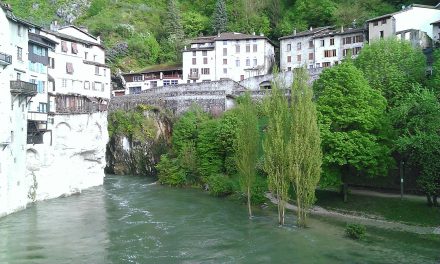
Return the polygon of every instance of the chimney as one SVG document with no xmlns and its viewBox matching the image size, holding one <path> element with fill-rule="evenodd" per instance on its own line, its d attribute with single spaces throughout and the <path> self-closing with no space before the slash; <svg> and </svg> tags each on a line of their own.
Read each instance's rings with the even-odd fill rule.
<svg viewBox="0 0 440 264">
<path fill-rule="evenodd" d="M 264 37 L 264 33 L 260 33 L 260 36 Z"/>
<path fill-rule="evenodd" d="M 88 28 L 84 26 L 80 26 L 79 28 L 83 31 L 87 33 L 88 33 Z"/>
<path fill-rule="evenodd" d="M 256 36 L 254 35 L 256 35 L 255 31 L 251 33 L 253 34 L 252 35 Z"/>
<path fill-rule="evenodd" d="M 312 25 L 310 28 L 310 31 L 314 30 L 313 29 Z"/>
<path fill-rule="evenodd" d="M 218 35 L 216 36 L 220 37 L 220 31 L 218 31 Z"/>
<path fill-rule="evenodd" d="M 98 43 L 101 43 L 101 39 L 100 36 L 97 36 L 97 39 Z"/>
<path fill-rule="evenodd" d="M 57 20 L 54 20 L 50 25 L 50 30 L 55 31 L 57 31 L 59 27 L 58 26 Z"/>
<path fill-rule="evenodd" d="M 341 26 L 341 33 L 345 32 L 344 31 L 344 26 Z"/>
<path fill-rule="evenodd" d="M 297 33 L 296 27 L 295 29 L 294 27 L 293 35 L 295 36 Z"/>
</svg>

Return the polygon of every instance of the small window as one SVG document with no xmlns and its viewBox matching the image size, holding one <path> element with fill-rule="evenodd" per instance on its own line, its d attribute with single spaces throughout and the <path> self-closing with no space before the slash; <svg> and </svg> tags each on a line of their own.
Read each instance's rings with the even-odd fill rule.
<svg viewBox="0 0 440 264">
<path fill-rule="evenodd" d="M 89 81 L 85 81 L 84 84 L 84 88 L 85 90 L 89 90 L 90 88 L 90 82 Z"/>
<path fill-rule="evenodd" d="M 258 62 L 256 58 L 254 58 L 253 61 L 253 65 L 254 67 L 257 66 Z"/>
<path fill-rule="evenodd" d="M 169 86 L 171 84 L 170 80 L 164 80 L 163 82 L 163 86 Z"/>
<path fill-rule="evenodd" d="M 297 44 L 297 50 L 301 50 L 302 44 L 301 46 L 301 42 L 300 42 L 298 43 Z"/>
<path fill-rule="evenodd" d="M 192 57 L 193 55 L 195 58 L 196 54 L 196 51 L 193 51 L 192 53 Z"/>
<path fill-rule="evenodd" d="M 22 61 L 23 60 L 22 53 L 22 48 L 21 47 L 17 47 L 17 60 Z"/>
<path fill-rule="evenodd" d="M 291 51 L 291 44 L 287 44 L 286 52 L 287 50 L 287 52 Z"/>
<path fill-rule="evenodd" d="M 387 20 L 385 19 L 384 18 L 381 22 L 382 25 L 387 23 Z"/>
<path fill-rule="evenodd" d="M 325 40 L 321 40 L 320 43 L 321 41 L 321 47 L 324 47 L 325 45 Z"/>
<path fill-rule="evenodd" d="M 67 62 L 66 65 L 66 73 L 71 74 L 73 74 L 74 73 L 73 64 L 69 62 Z"/>
<path fill-rule="evenodd" d="M 289 67 L 288 66 L 287 71 L 291 71 L 291 69 L 293 68 Z"/>
<path fill-rule="evenodd" d="M 204 65 L 208 64 L 208 58 L 204 57 L 206 58 L 203 58 L 203 64 L 206 64 Z"/>
<path fill-rule="evenodd" d="M 157 87 L 157 81 L 150 81 L 150 87 L 153 88 Z"/>
<path fill-rule="evenodd" d="M 225 40 L 224 42 L 223 40 L 223 45 L 227 45 L 228 43 L 229 42 Z"/>
<path fill-rule="evenodd" d="M 313 41 L 309 41 L 309 48 L 313 48 L 314 46 Z"/>
<path fill-rule="evenodd" d="M 61 51 L 65 53 L 67 53 L 68 49 L 67 46 L 67 42 L 65 41 L 61 41 Z"/>
<path fill-rule="evenodd" d="M 227 65 L 227 59 L 223 59 L 223 65 Z"/>
<path fill-rule="evenodd" d="M 253 44 L 253 52 L 257 52 L 257 46 L 258 48 L 257 44 Z"/>
<path fill-rule="evenodd" d="M 250 66 L 250 60 L 248 57 L 246 60 L 246 66 Z"/>
<path fill-rule="evenodd" d="M 223 48 L 223 56 L 227 56 L 227 48 Z"/>
<path fill-rule="evenodd" d="M 240 67 L 240 61 L 238 58 L 236 61 L 236 67 Z"/>
<path fill-rule="evenodd" d="M 336 39 L 332 38 L 330 40 L 330 46 L 333 46 L 335 44 L 335 40 Z"/>
<path fill-rule="evenodd" d="M 201 74 L 204 75 L 209 75 L 210 73 L 210 68 L 202 68 L 201 70 Z"/>
<path fill-rule="evenodd" d="M 136 75 L 138 76 L 133 76 L 133 80 L 134 82 L 138 82 L 142 81 L 142 76 L 140 75 Z"/>
<path fill-rule="evenodd" d="M 380 38 L 383 39 L 384 37 L 384 31 L 380 31 Z"/>
<path fill-rule="evenodd" d="M 250 51 L 250 45 L 246 45 L 246 53 L 249 53 Z"/>
<path fill-rule="evenodd" d="M 373 24 L 373 26 L 378 26 L 378 21 L 374 21 Z"/>
<path fill-rule="evenodd" d="M 67 88 L 67 79 L 62 79 L 62 86 L 63 88 Z"/>
<path fill-rule="evenodd" d="M 202 56 L 207 56 L 207 51 L 205 50 L 206 51 L 202 51 Z"/>
<path fill-rule="evenodd" d="M 314 58 L 314 53 L 309 53 L 309 60 L 313 60 Z"/>
<path fill-rule="evenodd" d="M 84 52 L 84 59 L 87 60 L 88 58 L 88 52 Z"/>
<path fill-rule="evenodd" d="M 297 55 L 297 62 L 301 62 L 301 58 L 302 60 L 301 56 L 302 55 Z"/>
<path fill-rule="evenodd" d="M 223 68 L 223 73 L 226 74 L 227 74 L 227 68 Z"/>
<path fill-rule="evenodd" d="M 171 80 L 171 85 L 178 85 L 178 80 Z"/>
<path fill-rule="evenodd" d="M 192 58 L 192 65 L 196 65 L 196 58 Z"/>
<path fill-rule="evenodd" d="M 240 53 L 240 45 L 238 44 L 236 44 L 235 49 L 236 49 L 236 53 Z"/>
<path fill-rule="evenodd" d="M 73 43 L 72 41 L 71 46 L 71 50 L 72 54 L 77 54 L 78 52 L 77 43 Z"/>
<path fill-rule="evenodd" d="M 287 62 L 291 62 L 291 56 L 287 56 Z"/>
<path fill-rule="evenodd" d="M 95 66 L 95 75 L 99 75 L 99 66 Z"/>
</svg>

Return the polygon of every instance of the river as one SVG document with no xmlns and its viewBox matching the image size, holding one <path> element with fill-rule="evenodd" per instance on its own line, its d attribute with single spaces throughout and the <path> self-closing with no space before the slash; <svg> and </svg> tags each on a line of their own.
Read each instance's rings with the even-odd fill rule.
<svg viewBox="0 0 440 264">
<path fill-rule="evenodd" d="M 437 238 L 400 232 L 368 228 L 368 235 L 365 241 L 354 241 L 344 237 L 344 222 L 319 218 L 311 218 L 309 229 L 295 229 L 293 215 L 290 211 L 287 221 L 292 225 L 285 227 L 277 227 L 275 211 L 271 208 L 254 210 L 256 217 L 248 220 L 246 207 L 236 201 L 212 197 L 198 190 L 174 189 L 152 184 L 148 178 L 107 176 L 104 185 L 87 190 L 83 194 L 36 203 L 25 210 L 0 219 L 0 263 L 45 263 L 199 263 L 440 263 L 440 246 Z"/>
</svg>

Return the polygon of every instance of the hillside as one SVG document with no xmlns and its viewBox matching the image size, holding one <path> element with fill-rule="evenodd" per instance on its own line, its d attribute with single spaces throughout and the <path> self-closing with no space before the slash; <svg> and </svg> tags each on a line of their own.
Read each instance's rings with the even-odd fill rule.
<svg viewBox="0 0 440 264">
<path fill-rule="evenodd" d="M 61 0 L 4 0 L 4 2 L 11 4 L 16 15 L 47 27 L 54 19 L 62 24 L 71 23 L 88 27 L 91 33 L 101 36 L 107 49 L 109 63 L 114 71 L 117 67 L 123 71 L 138 70 L 150 65 L 161 63 L 174 63 L 179 61 L 180 50 L 185 40 L 202 35 L 213 34 L 212 18 L 216 8 L 216 0 L 83 0 L 76 1 Z M 294 28 L 303 30 L 311 26 L 315 27 L 326 25 L 354 25 L 360 26 L 368 18 L 398 10 L 403 5 L 413 3 L 436 5 L 436 0 L 403 1 L 398 0 L 226 0 L 226 11 L 228 19 L 226 30 L 249 33 L 256 32 L 265 34 L 275 41 L 282 35 L 290 34 Z"/>
</svg>

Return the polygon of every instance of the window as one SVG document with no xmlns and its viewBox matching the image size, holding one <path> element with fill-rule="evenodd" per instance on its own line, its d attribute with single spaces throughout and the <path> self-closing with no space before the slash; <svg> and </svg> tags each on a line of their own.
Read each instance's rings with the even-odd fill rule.
<svg viewBox="0 0 440 264">
<path fill-rule="evenodd" d="M 201 70 L 201 74 L 204 75 L 209 75 L 210 73 L 210 68 L 202 68 Z"/>
<path fill-rule="evenodd" d="M 67 62 L 66 65 L 66 73 L 71 74 L 73 74 L 74 73 L 73 64 L 69 62 Z"/>
<path fill-rule="evenodd" d="M 316 68 L 319 68 L 320 67 L 320 63 L 316 63 Z"/>
<path fill-rule="evenodd" d="M 381 23 L 382 25 L 387 23 L 387 20 L 386 19 L 382 19 Z"/>
<path fill-rule="evenodd" d="M 103 71 L 105 77 L 106 75 L 106 69 L 104 67 Z"/>
<path fill-rule="evenodd" d="M 163 86 L 169 86 L 171 84 L 170 80 L 164 80 L 163 82 Z"/>
<path fill-rule="evenodd" d="M 178 85 L 178 80 L 171 80 L 171 85 Z"/>
<path fill-rule="evenodd" d="M 384 31 L 380 31 L 380 38 L 383 39 L 384 37 Z"/>
<path fill-rule="evenodd" d="M 301 55 L 297 55 L 297 62 L 301 62 Z"/>
<path fill-rule="evenodd" d="M 38 112 L 43 113 L 47 113 L 47 103 L 42 103 L 40 102 L 38 107 L 37 110 Z"/>
<path fill-rule="evenodd" d="M 250 66 L 250 60 L 248 57 L 246 60 L 246 66 Z"/>
<path fill-rule="evenodd" d="M 203 64 L 208 64 L 208 58 L 204 57 L 206 58 L 203 58 Z"/>
<path fill-rule="evenodd" d="M 94 55 L 93 57 L 93 61 L 96 61 L 97 59 L 97 55 Z"/>
<path fill-rule="evenodd" d="M 243 81 L 244 79 L 244 75 L 240 75 L 240 80 Z"/>
<path fill-rule="evenodd" d="M 343 55 L 344 57 L 347 56 L 350 50 L 351 49 L 344 49 L 343 51 Z"/>
<path fill-rule="evenodd" d="M 374 21 L 373 24 L 373 26 L 378 26 L 378 21 Z"/>
<path fill-rule="evenodd" d="M 297 50 L 301 50 L 301 45 L 302 47 L 301 42 L 300 42 L 298 43 L 297 44 Z"/>
<path fill-rule="evenodd" d="M 19 23 L 17 31 L 18 36 L 20 36 L 21 38 L 22 34 L 22 27 Z"/>
<path fill-rule="evenodd" d="M 192 57 L 193 55 L 195 58 L 196 54 L 196 51 L 193 51 L 192 53 Z"/>
<path fill-rule="evenodd" d="M 72 54 L 77 54 L 78 52 L 77 43 L 73 43 L 72 41 L 71 46 L 71 50 Z"/>
<path fill-rule="evenodd" d="M 150 87 L 152 88 L 156 88 L 157 86 L 157 81 L 150 81 Z"/>
<path fill-rule="evenodd" d="M 321 47 L 324 47 L 325 45 L 325 40 L 321 40 L 320 39 Z"/>
<path fill-rule="evenodd" d="M 22 61 L 23 60 L 22 55 L 22 48 L 21 47 L 17 47 L 17 60 Z"/>
<path fill-rule="evenodd" d="M 227 68 L 223 68 L 223 73 L 226 74 L 227 74 Z"/>
<path fill-rule="evenodd" d="M 140 75 L 135 75 L 137 76 L 133 76 L 133 80 L 134 82 L 138 82 L 142 81 L 142 76 Z"/>
<path fill-rule="evenodd" d="M 353 55 L 355 55 L 359 54 L 360 50 L 361 52 L 362 47 L 357 47 L 353 48 Z"/>
<path fill-rule="evenodd" d="M 19 81 L 21 80 L 21 73 L 16 72 L 18 73 L 16 75 L 16 80 Z"/>
<path fill-rule="evenodd" d="M 202 56 L 207 56 L 207 51 L 205 50 L 206 51 L 202 51 Z"/>
<path fill-rule="evenodd" d="M 67 46 L 67 42 L 65 41 L 61 41 L 61 51 L 65 53 L 67 53 L 68 49 Z"/>
<path fill-rule="evenodd" d="M 362 35 L 358 35 L 356 36 L 355 37 L 355 42 L 358 43 L 364 42 L 364 36 Z"/>
<path fill-rule="evenodd" d="M 336 55 L 336 51 L 335 49 L 333 50 L 325 50 L 324 53 L 324 57 L 335 57 Z"/>
<path fill-rule="evenodd" d="M 291 56 L 287 56 L 287 62 L 291 62 Z"/>
<path fill-rule="evenodd" d="M 227 48 L 223 48 L 223 56 L 227 56 Z"/>
<path fill-rule="evenodd" d="M 291 51 L 291 44 L 287 44 L 286 52 L 287 50 L 287 52 Z"/>
<path fill-rule="evenodd" d="M 96 82 L 92 82 L 92 90 L 96 91 Z"/>
<path fill-rule="evenodd" d="M 95 66 L 95 75 L 99 75 L 99 66 Z"/>
<path fill-rule="evenodd" d="M 39 56 L 46 56 L 46 49 L 35 45 L 32 45 L 32 53 Z"/>
<path fill-rule="evenodd" d="M 291 71 L 291 69 L 293 68 L 289 67 L 288 66 L 287 71 Z"/>
<path fill-rule="evenodd" d="M 351 44 L 352 42 L 352 38 L 350 37 L 345 37 L 347 38 L 343 38 L 343 45 L 347 44 Z"/>
<path fill-rule="evenodd" d="M 45 82 L 43 81 L 38 81 L 37 83 L 36 81 L 37 87 L 37 92 L 41 94 L 44 93 L 45 89 Z"/>
<path fill-rule="evenodd" d="M 249 53 L 250 51 L 250 45 L 246 45 L 246 53 Z"/>
<path fill-rule="evenodd" d="M 225 40 L 224 42 L 223 40 L 223 45 L 227 45 L 228 43 L 229 42 Z"/>
<path fill-rule="evenodd" d="M 313 41 L 309 41 L 309 48 L 313 48 L 314 46 Z"/>
<path fill-rule="evenodd" d="M 330 46 L 332 46 L 336 43 L 335 42 L 334 38 L 331 38 L 330 41 Z"/>
<path fill-rule="evenodd" d="M 84 52 L 84 59 L 87 60 L 88 58 L 88 52 Z"/>
<path fill-rule="evenodd" d="M 309 60 L 313 60 L 314 58 L 314 53 L 309 53 L 309 54 L 308 58 L 309 56 Z"/>
<path fill-rule="evenodd" d="M 55 62 L 54 58 L 49 58 L 49 67 L 52 69 L 56 68 L 55 67 Z"/>
<path fill-rule="evenodd" d="M 142 92 L 141 87 L 130 87 L 129 90 L 129 94 L 140 94 Z"/>
<path fill-rule="evenodd" d="M 258 62 L 256 58 L 254 58 L 253 61 L 253 65 L 254 67 L 257 66 Z"/>
<path fill-rule="evenodd" d="M 258 48 L 257 44 L 253 44 L 253 52 L 257 52 L 257 46 Z"/>
<path fill-rule="evenodd" d="M 331 65 L 331 63 L 329 62 L 323 62 L 322 65 L 324 67 L 330 67 Z"/>
<path fill-rule="evenodd" d="M 67 88 L 67 79 L 62 79 L 62 86 L 63 88 Z"/>
<path fill-rule="evenodd" d="M 235 47 L 236 53 L 240 53 L 240 46 L 238 43 Z"/>
<path fill-rule="evenodd" d="M 236 67 L 240 67 L 240 61 L 238 58 L 236 61 Z"/>
<path fill-rule="evenodd" d="M 89 90 L 90 88 L 90 82 L 89 81 L 85 81 L 84 84 L 84 88 L 85 90 Z"/>
<path fill-rule="evenodd" d="M 223 59 L 223 65 L 227 65 L 227 59 Z"/>
<path fill-rule="evenodd" d="M 196 65 L 196 58 L 192 58 L 192 65 Z"/>
</svg>

